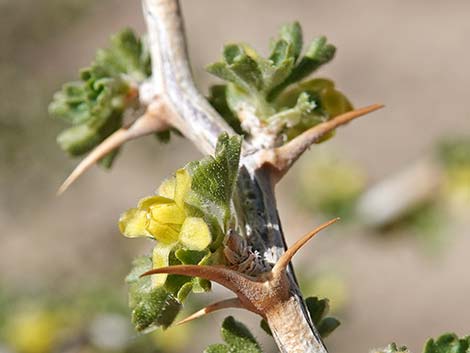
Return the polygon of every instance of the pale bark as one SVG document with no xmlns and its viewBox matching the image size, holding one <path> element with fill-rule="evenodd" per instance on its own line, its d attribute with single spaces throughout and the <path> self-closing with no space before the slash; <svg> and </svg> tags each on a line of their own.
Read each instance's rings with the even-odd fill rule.
<svg viewBox="0 0 470 353">
<path fill-rule="evenodd" d="M 144 13 L 147 24 L 150 42 L 153 67 L 153 84 L 160 97 L 167 100 L 175 114 L 169 122 L 179 130 L 204 154 L 212 154 L 218 137 L 222 132 L 235 133 L 215 111 L 198 91 L 193 82 L 187 56 L 182 20 L 177 0 L 143 0 Z M 237 214 L 246 237 L 250 245 L 275 263 L 283 253 L 286 247 L 281 225 L 277 210 L 273 179 L 269 169 L 263 167 L 259 159 L 263 154 L 245 142 L 237 189 L 235 193 Z M 299 289 L 292 267 L 290 265 L 287 274 L 289 286 L 288 291 L 289 295 L 285 305 L 268 317 L 275 340 L 281 352 L 325 353 L 327 351 L 317 331 L 312 322 Z"/>
</svg>

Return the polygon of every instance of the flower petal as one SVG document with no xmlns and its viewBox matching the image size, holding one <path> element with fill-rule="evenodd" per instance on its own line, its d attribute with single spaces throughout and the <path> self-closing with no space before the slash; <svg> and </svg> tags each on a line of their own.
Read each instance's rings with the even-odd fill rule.
<svg viewBox="0 0 470 353">
<path fill-rule="evenodd" d="M 162 183 L 158 189 L 158 194 L 162 196 L 170 199 L 174 199 L 175 195 L 175 192 L 176 180 L 174 177 L 166 180 Z"/>
<path fill-rule="evenodd" d="M 155 204 L 150 207 L 151 213 L 152 218 L 160 223 L 165 224 L 182 224 L 186 218 L 186 214 L 184 210 L 180 208 L 174 203 L 170 204 Z"/>
<path fill-rule="evenodd" d="M 158 243 L 154 248 L 152 257 L 153 269 L 169 266 L 169 256 L 171 251 L 175 244 L 168 244 Z M 166 279 L 168 275 L 166 274 L 159 274 L 152 276 L 152 282 L 153 286 L 157 287 L 162 286 L 165 284 Z"/>
<path fill-rule="evenodd" d="M 174 201 L 173 200 L 162 196 L 156 195 L 155 196 L 151 196 L 147 197 L 144 198 L 139 201 L 138 206 L 139 209 L 147 212 L 152 205 L 161 204 L 165 204 L 174 203 Z"/>
<path fill-rule="evenodd" d="M 146 229 L 148 223 L 147 216 L 147 212 L 140 210 L 136 208 L 132 208 L 122 214 L 119 220 L 119 226 L 121 233 L 127 237 L 132 237 L 151 236 Z"/>
<path fill-rule="evenodd" d="M 183 209 L 184 207 L 184 201 L 186 196 L 190 190 L 191 188 L 191 177 L 186 169 L 179 169 L 176 173 L 176 181 L 174 199 L 176 203 L 179 207 Z"/>
<path fill-rule="evenodd" d="M 179 239 L 182 245 L 188 249 L 193 250 L 203 250 L 208 247 L 212 240 L 211 234 L 208 226 L 205 221 L 201 218 L 197 217 L 187 217 L 183 224 L 179 235 Z"/>
<path fill-rule="evenodd" d="M 168 225 L 163 224 L 153 219 L 150 219 L 147 227 L 147 231 L 157 240 L 165 244 L 170 244 L 176 242 L 178 239 L 178 232 L 172 227 Z"/>
</svg>

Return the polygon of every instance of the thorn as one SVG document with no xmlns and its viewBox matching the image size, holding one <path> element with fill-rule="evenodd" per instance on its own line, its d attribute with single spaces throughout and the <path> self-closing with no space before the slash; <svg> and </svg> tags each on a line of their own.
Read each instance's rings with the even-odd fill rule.
<svg viewBox="0 0 470 353">
<path fill-rule="evenodd" d="M 312 144 L 316 142 L 322 137 L 329 132 L 340 126 L 345 124 L 357 118 L 377 110 L 383 108 L 384 104 L 374 104 L 369 106 L 350 111 L 335 117 L 328 121 L 319 124 L 307 130 L 286 144 L 275 149 L 276 156 L 273 161 L 269 162 L 277 171 L 276 179 L 280 179 L 288 170 L 292 165 Z"/>
<path fill-rule="evenodd" d="M 166 273 L 169 274 L 175 274 L 202 278 L 216 282 L 237 294 L 239 293 L 241 289 L 248 289 L 254 285 L 254 280 L 243 274 L 222 266 L 194 265 L 173 265 L 175 266 L 162 267 L 145 272 L 140 277 L 156 274 Z"/>
<path fill-rule="evenodd" d="M 339 217 L 324 223 L 310 232 L 305 235 L 284 252 L 284 253 L 275 265 L 272 270 L 273 273 L 280 273 L 285 270 L 291 260 L 296 253 L 311 239 L 322 230 L 326 228 L 341 219 Z"/>
<path fill-rule="evenodd" d="M 189 322 L 208 314 L 220 310 L 230 308 L 244 308 L 242 304 L 238 298 L 233 298 L 224 300 L 211 304 L 200 310 L 196 312 L 184 319 L 176 323 L 176 325 L 181 325 Z"/>
<path fill-rule="evenodd" d="M 87 155 L 76 167 L 61 185 L 57 192 L 58 196 L 67 190 L 69 186 L 99 160 L 113 150 L 119 147 L 128 141 L 154 132 L 161 131 L 167 128 L 167 124 L 162 120 L 151 114 L 145 114 L 138 118 L 129 128 L 122 128 L 113 133 Z"/>
</svg>

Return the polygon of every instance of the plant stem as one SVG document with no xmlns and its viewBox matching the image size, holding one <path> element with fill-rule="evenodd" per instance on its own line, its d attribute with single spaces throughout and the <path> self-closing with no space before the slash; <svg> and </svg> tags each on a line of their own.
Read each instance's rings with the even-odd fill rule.
<svg viewBox="0 0 470 353">
<path fill-rule="evenodd" d="M 177 128 L 204 154 L 213 154 L 218 136 L 223 132 L 234 133 L 197 90 L 192 79 L 187 56 L 182 21 L 177 0 L 143 0 L 144 13 L 147 24 L 152 58 L 154 91 L 171 106 L 174 116 L 167 121 Z M 237 188 L 235 193 L 237 213 L 246 237 L 251 246 L 274 264 L 285 250 L 286 246 L 277 209 L 273 183 L 269 168 L 257 168 L 256 156 L 258 151 L 253 151 L 249 143 L 245 143 Z M 302 297 L 291 264 L 287 272 L 289 284 L 289 297 L 285 304 L 280 306 L 267 317 L 277 344 L 281 352 L 325 353 L 327 351 L 319 335 L 312 322 Z"/>
</svg>

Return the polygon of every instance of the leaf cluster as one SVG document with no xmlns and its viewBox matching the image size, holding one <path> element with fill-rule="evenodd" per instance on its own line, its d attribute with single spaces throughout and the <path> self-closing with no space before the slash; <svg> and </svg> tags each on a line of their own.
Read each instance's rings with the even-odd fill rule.
<svg viewBox="0 0 470 353">
<path fill-rule="evenodd" d="M 203 353 L 263 353 L 260 346 L 254 337 L 244 324 L 235 320 L 231 315 L 223 321 L 221 333 L 223 339 L 225 343 L 223 344 L 214 344 L 205 349 Z"/>
<path fill-rule="evenodd" d="M 124 114 L 127 109 L 138 108 L 138 84 L 151 75 L 150 56 L 144 42 L 136 36 L 132 30 L 126 29 L 111 37 L 111 45 L 106 49 L 98 50 L 94 61 L 90 66 L 81 70 L 79 80 L 64 84 L 61 90 L 54 94 L 53 100 L 48 107 L 51 115 L 73 126 L 58 134 L 57 141 L 61 148 L 72 156 L 80 156 L 90 151 L 123 125 Z M 100 160 L 100 164 L 106 167 L 110 167 L 119 150 L 115 150 Z M 159 135 L 164 139 L 168 139 L 168 132 Z"/>
<path fill-rule="evenodd" d="M 423 349 L 423 353 L 470 353 L 470 336 L 459 338 L 456 334 L 452 333 L 446 333 L 435 339 L 432 338 L 427 341 Z M 406 346 L 398 346 L 394 343 L 393 343 L 382 349 L 376 349 L 371 352 L 375 353 L 410 353 Z"/>
<path fill-rule="evenodd" d="M 214 75 L 228 82 L 226 85 L 216 85 L 211 89 L 209 100 L 215 108 L 236 131 L 240 133 L 243 126 L 244 115 L 248 112 L 255 115 L 264 125 L 282 135 L 284 140 L 292 138 L 302 131 L 352 108 L 346 97 L 334 88 L 334 84 L 327 80 L 318 80 L 308 81 L 301 87 L 285 92 L 287 87 L 299 83 L 333 58 L 336 50 L 323 36 L 314 39 L 302 56 L 303 37 L 300 25 L 295 22 L 282 27 L 278 38 L 272 42 L 270 55 L 266 58 L 260 55 L 251 47 L 245 43 L 229 44 L 224 47 L 222 60 L 208 66 L 207 70 Z"/>
</svg>

